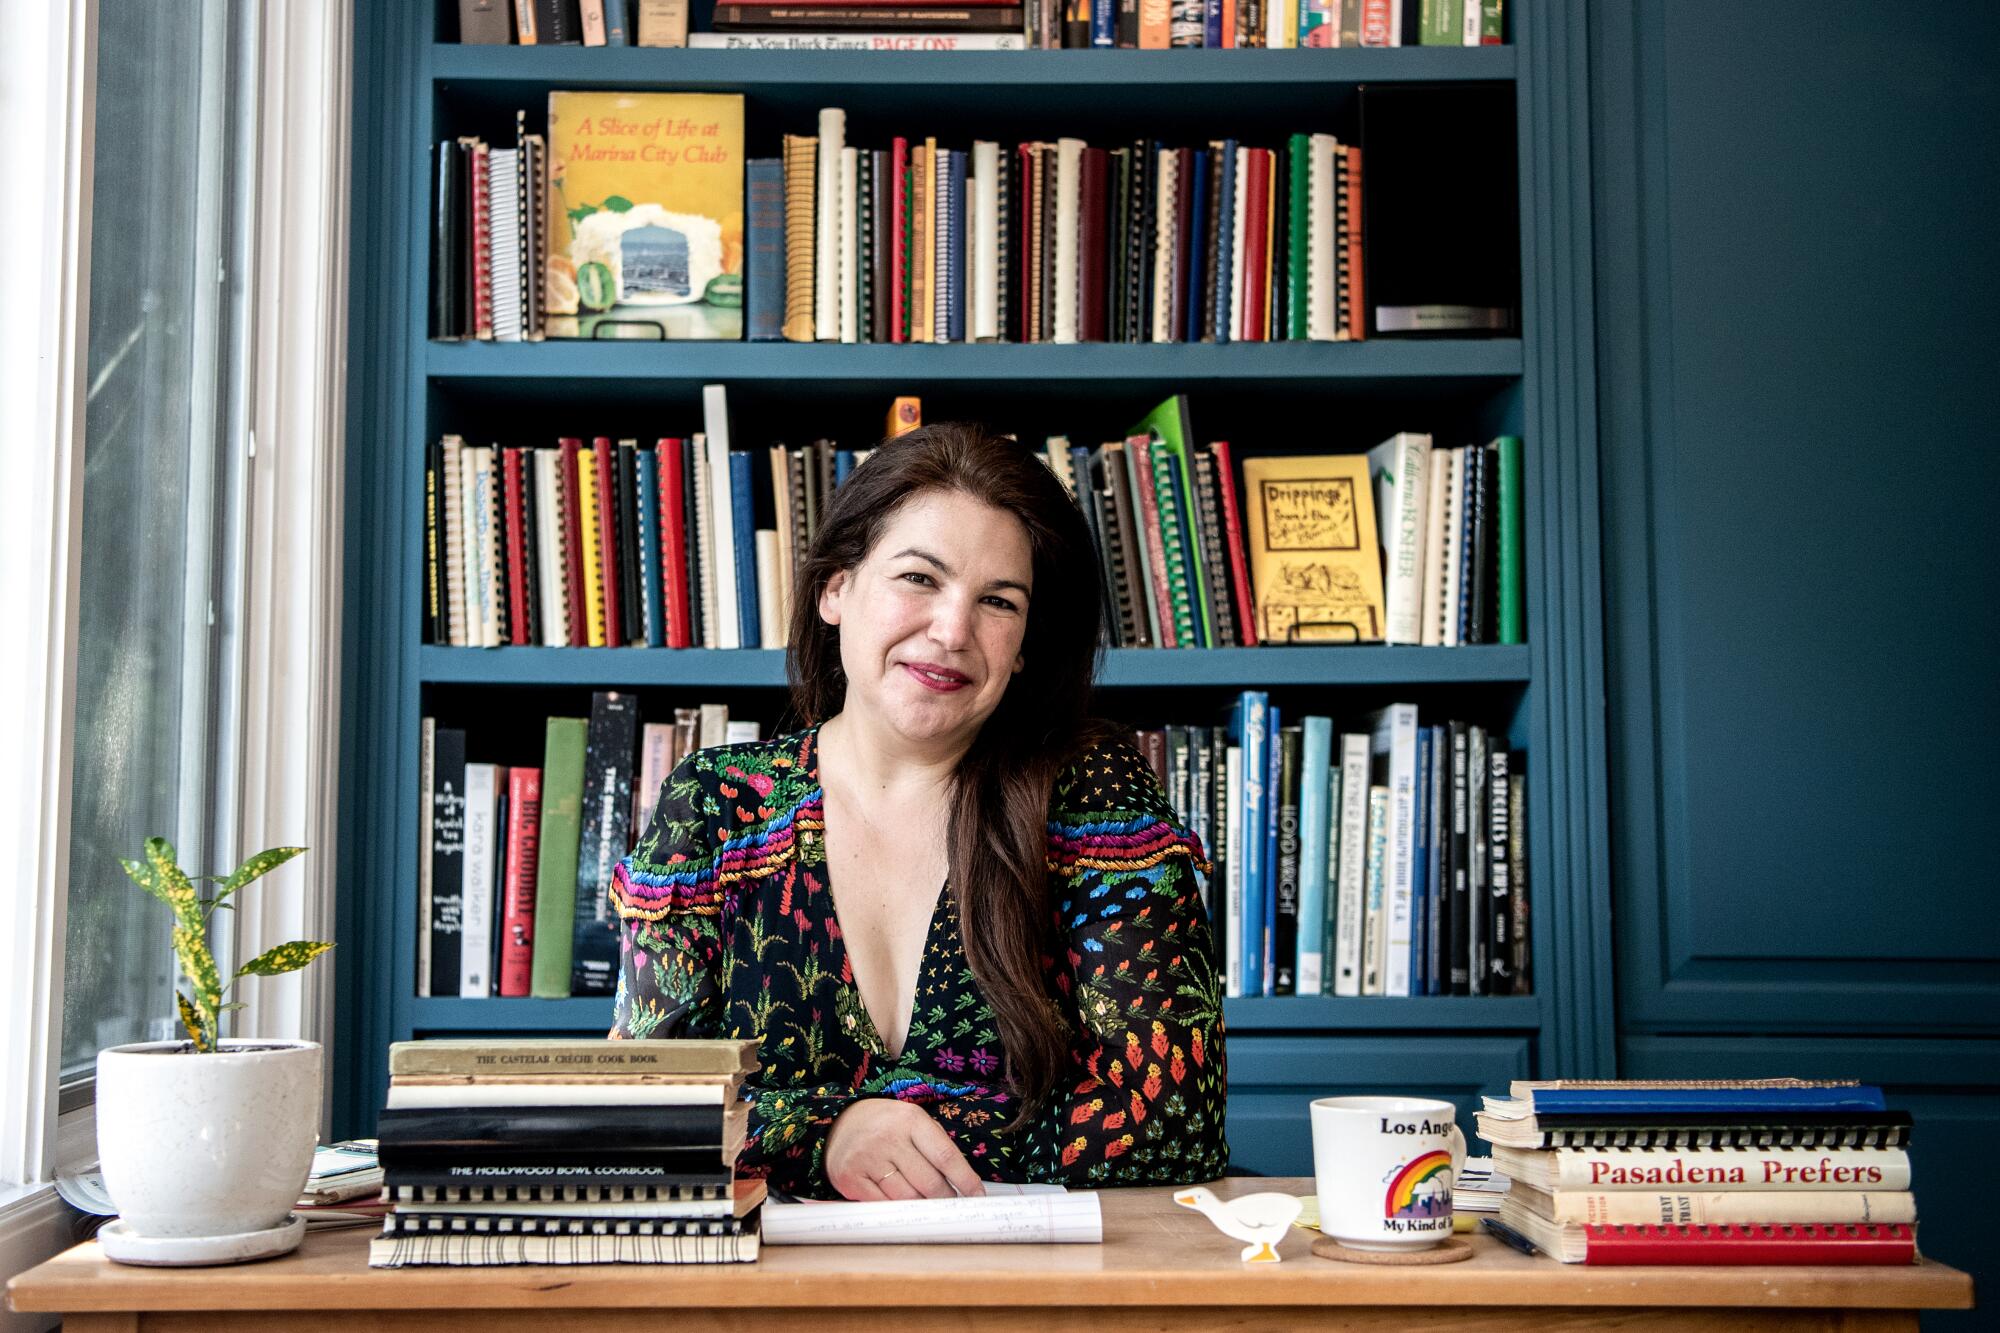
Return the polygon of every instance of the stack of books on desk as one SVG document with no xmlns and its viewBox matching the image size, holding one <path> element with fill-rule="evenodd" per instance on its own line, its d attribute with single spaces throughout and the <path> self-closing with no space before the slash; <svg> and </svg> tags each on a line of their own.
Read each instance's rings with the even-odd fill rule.
<svg viewBox="0 0 2000 1333">
<path fill-rule="evenodd" d="M 392 1210 L 370 1248 L 371 1266 L 743 1262 L 757 1258 L 763 1182 L 734 1180 L 734 1166 L 747 1130 L 748 1104 L 739 1099 L 743 1079 L 758 1067 L 755 1042 L 719 1040 L 455 1040 L 393 1043 L 388 1104 L 379 1121 L 379 1155 Z"/>
<path fill-rule="evenodd" d="M 1478 1119 L 1479 1135 L 1493 1145 L 1494 1166 L 1512 1180 L 1498 1221 L 1559 1261 L 1595 1264 L 1907 1264 L 1915 1262 L 1915 1204 L 1910 1190 L 1909 1115 L 1887 1110 L 1879 1087 L 1773 1078 L 1754 1082 L 1516 1082 L 1509 1097 L 1488 1097 Z"/>
</svg>

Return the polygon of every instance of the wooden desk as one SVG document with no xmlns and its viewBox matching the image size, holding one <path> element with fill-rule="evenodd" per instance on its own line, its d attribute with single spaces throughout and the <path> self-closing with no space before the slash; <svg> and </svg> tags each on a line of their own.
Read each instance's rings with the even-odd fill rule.
<svg viewBox="0 0 2000 1333">
<path fill-rule="evenodd" d="M 364 1255 L 372 1227 L 311 1235 L 293 1256 L 239 1267 L 177 1270 L 120 1266 L 87 1242 L 13 1279 L 7 1290 L 17 1311 L 63 1311 L 69 1333 L 221 1330 L 281 1327 L 303 1333 L 469 1326 L 480 1332 L 637 1329 L 714 1330 L 739 1328 L 886 1333 L 909 1329 L 1166 1330 L 1331 1327 L 1392 1330 L 1460 1328 L 1650 1328 L 1915 1329 L 1918 1308 L 1971 1308 L 1970 1276 L 1935 1262 L 1896 1268 L 1586 1268 L 1523 1255 L 1479 1234 L 1472 1261 L 1421 1268 L 1364 1267 L 1312 1257 L 1310 1233 L 1297 1229 L 1280 1245 L 1283 1263 L 1248 1267 L 1236 1257 L 1241 1246 L 1172 1201 L 1166 1187 L 1105 1191 L 1103 1245 L 769 1247 L 754 1265 L 369 1269 Z M 1309 1193 L 1307 1179 L 1229 1179 L 1210 1186 L 1225 1197 L 1267 1189 Z"/>
</svg>

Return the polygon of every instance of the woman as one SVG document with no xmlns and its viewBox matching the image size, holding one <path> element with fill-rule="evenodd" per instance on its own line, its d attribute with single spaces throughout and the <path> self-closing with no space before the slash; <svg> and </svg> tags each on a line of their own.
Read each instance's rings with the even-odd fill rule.
<svg viewBox="0 0 2000 1333">
<path fill-rule="evenodd" d="M 668 777 L 651 825 L 613 879 L 624 939 L 613 1037 L 726 1036 L 759 1041 L 749 1134 L 738 1168 L 794 1195 L 872 1199 L 983 1193 L 982 1180 L 1104 1185 L 1197 1182 L 1224 1173 L 1225 1058 L 1215 948 L 1195 872 L 1211 869 L 1134 747 L 1109 725 L 1087 717 L 1103 606 L 1097 566 L 1083 516 L 1047 468 L 1019 445 L 958 425 L 933 425 L 884 443 L 836 492 L 797 579 L 788 661 L 793 707 L 811 726 L 788 736 L 692 753 Z"/>
</svg>

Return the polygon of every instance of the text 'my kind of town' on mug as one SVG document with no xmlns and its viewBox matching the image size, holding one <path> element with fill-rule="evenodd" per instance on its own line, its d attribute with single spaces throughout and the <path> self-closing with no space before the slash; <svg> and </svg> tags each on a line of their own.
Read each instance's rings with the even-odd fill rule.
<svg viewBox="0 0 2000 1333">
<path fill-rule="evenodd" d="M 1455 1124 L 1455 1108 L 1447 1102 L 1412 1097 L 1323 1097 L 1310 1102 L 1315 1173 L 1321 1231 L 1351 1249 L 1390 1251 L 1428 1248 L 1452 1234 L 1452 1186 L 1466 1155 L 1465 1138 Z"/>
</svg>

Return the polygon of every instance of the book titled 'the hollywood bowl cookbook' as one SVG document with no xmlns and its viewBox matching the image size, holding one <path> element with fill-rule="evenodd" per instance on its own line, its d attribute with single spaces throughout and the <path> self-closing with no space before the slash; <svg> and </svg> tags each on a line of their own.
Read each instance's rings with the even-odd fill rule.
<svg viewBox="0 0 2000 1333">
<path fill-rule="evenodd" d="M 744 222 L 744 103 L 741 95 L 717 94 L 553 91 L 549 94 L 550 238 L 545 280 L 549 337 L 736 340 L 742 337 Z"/>
</svg>

